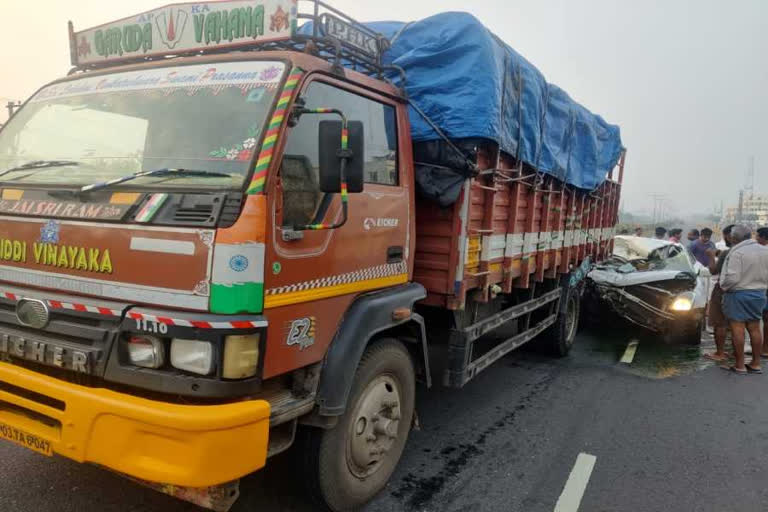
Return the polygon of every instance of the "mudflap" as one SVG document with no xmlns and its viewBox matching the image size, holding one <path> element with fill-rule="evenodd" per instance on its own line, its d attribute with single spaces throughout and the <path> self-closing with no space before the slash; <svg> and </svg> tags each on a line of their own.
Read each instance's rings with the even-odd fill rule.
<svg viewBox="0 0 768 512">
<path fill-rule="evenodd" d="M 237 480 L 219 485 L 201 488 L 183 487 L 170 484 L 164 484 L 151 482 L 120 474 L 121 476 L 141 485 L 176 498 L 216 512 L 228 512 L 239 497 L 240 492 L 239 490 L 240 480 Z"/>
</svg>

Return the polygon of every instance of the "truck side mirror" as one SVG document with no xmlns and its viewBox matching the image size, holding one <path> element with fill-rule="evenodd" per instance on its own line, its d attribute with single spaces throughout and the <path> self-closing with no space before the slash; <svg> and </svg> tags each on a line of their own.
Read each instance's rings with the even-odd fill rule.
<svg viewBox="0 0 768 512">
<path fill-rule="evenodd" d="M 342 121 L 322 120 L 319 124 L 319 182 L 320 190 L 325 193 L 341 193 L 341 168 L 342 156 L 341 151 L 342 129 Z M 348 121 L 348 148 L 351 153 L 347 161 L 344 173 L 347 184 L 347 192 L 352 193 L 359 193 L 363 191 L 364 147 L 364 133 L 362 121 Z"/>
</svg>

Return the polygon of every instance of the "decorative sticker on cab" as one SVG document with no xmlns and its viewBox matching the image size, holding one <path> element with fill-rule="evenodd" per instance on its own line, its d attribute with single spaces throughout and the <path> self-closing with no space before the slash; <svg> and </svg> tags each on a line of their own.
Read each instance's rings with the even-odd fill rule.
<svg viewBox="0 0 768 512">
<path fill-rule="evenodd" d="M 298 345 L 301 352 L 315 343 L 315 317 L 305 317 L 303 318 L 296 319 L 288 323 L 287 345 L 290 346 Z"/>
</svg>

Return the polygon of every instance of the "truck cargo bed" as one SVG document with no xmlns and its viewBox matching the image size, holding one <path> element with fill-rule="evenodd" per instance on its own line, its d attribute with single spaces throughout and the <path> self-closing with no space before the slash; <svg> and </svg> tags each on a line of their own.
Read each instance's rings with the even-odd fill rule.
<svg viewBox="0 0 768 512">
<path fill-rule="evenodd" d="M 551 176 L 542 174 L 527 166 L 518 166 L 514 159 L 491 147 L 480 147 L 476 152 L 477 174 L 464 180 L 458 200 L 449 207 L 443 208 L 433 201 L 421 198 L 417 201 L 416 224 L 417 237 L 414 274 L 414 280 L 427 288 L 428 296 L 424 303 L 454 310 L 463 309 L 469 293 L 475 301 L 485 302 L 498 293 L 509 293 L 516 288 L 529 288 L 532 282 L 541 282 L 546 278 L 555 278 L 581 265 L 584 260 L 599 261 L 612 251 L 612 239 L 617 221 L 624 160 L 623 153 L 616 168 L 611 171 L 604 182 L 594 192 L 576 189 Z"/>
</svg>

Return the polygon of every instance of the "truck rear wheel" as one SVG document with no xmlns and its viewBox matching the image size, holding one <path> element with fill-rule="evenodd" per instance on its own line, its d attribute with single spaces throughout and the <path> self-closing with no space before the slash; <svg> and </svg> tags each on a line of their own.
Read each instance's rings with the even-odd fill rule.
<svg viewBox="0 0 768 512">
<path fill-rule="evenodd" d="M 304 480 L 313 499 L 319 504 L 335 512 L 355 510 L 371 499 L 386 485 L 402 454 L 410 431 L 415 399 L 415 377 L 413 364 L 409 353 L 402 343 L 393 339 L 383 339 L 368 347 L 361 360 L 351 388 L 347 409 L 332 430 L 311 429 L 304 430 L 296 453 L 304 469 Z"/>
<path fill-rule="evenodd" d="M 569 288 L 564 294 L 562 300 L 566 300 L 566 305 L 565 310 L 559 313 L 554 324 L 547 329 L 540 335 L 539 346 L 549 354 L 558 357 L 565 357 L 570 351 L 573 345 L 578 329 L 581 305 L 580 297 L 577 288 Z"/>
</svg>

